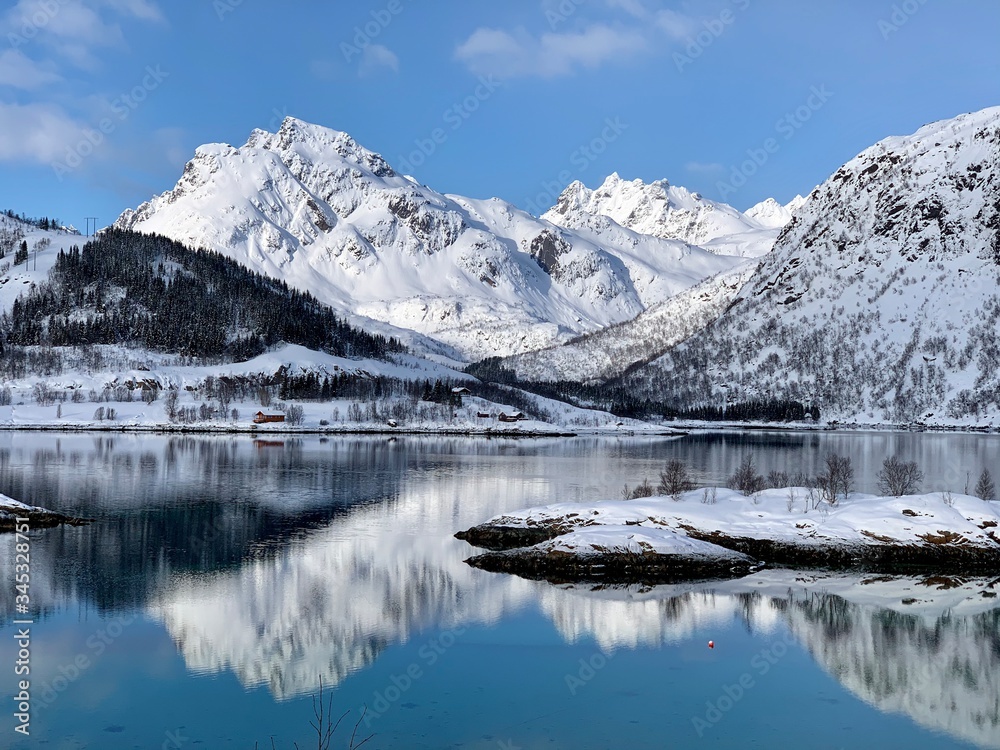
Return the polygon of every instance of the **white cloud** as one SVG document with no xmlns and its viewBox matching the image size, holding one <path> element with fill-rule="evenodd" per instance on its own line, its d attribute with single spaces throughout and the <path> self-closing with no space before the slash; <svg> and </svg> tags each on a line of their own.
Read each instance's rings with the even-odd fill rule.
<svg viewBox="0 0 1000 750">
<path fill-rule="evenodd" d="M 697 22 L 689 16 L 667 9 L 656 12 L 655 21 L 656 26 L 665 32 L 668 36 L 677 41 L 686 41 L 697 29 Z"/>
<path fill-rule="evenodd" d="M 570 74 L 581 68 L 595 69 L 605 63 L 634 55 L 647 49 L 648 41 L 644 34 L 634 29 L 612 27 L 604 24 L 593 24 L 580 31 L 557 33 L 545 33 L 538 38 L 519 28 L 514 34 L 500 29 L 478 28 L 456 51 L 456 57 L 477 74 L 492 74 L 502 78 L 536 75 L 543 77 L 553 77 Z"/>
<path fill-rule="evenodd" d="M 59 56 L 82 68 L 93 68 L 97 62 L 92 52 L 94 48 L 120 46 L 124 44 L 124 35 L 117 19 L 132 19 L 149 22 L 164 22 L 164 16 L 152 0 L 91 0 L 87 3 L 80 0 L 19 0 L 0 19 L 0 32 L 8 38 L 15 47 L 40 43 Z"/>
<path fill-rule="evenodd" d="M 48 84 L 58 82 L 63 79 L 56 73 L 51 65 L 41 65 L 35 62 L 16 49 L 8 49 L 0 54 L 0 86 L 9 86 L 24 90 L 33 90 Z"/>
<path fill-rule="evenodd" d="M 525 29 L 477 28 L 456 50 L 456 58 L 477 74 L 493 74 L 500 77 L 537 76 L 549 78 L 571 74 L 581 69 L 595 69 L 603 65 L 662 50 L 669 45 L 685 41 L 698 30 L 697 19 L 680 12 L 664 8 L 663 0 L 604 0 L 600 3 L 584 3 L 580 0 L 568 0 L 555 4 L 555 0 L 544 0 L 551 29 L 548 33 L 534 33 Z"/>
<path fill-rule="evenodd" d="M 154 0 L 18 0 L 8 10 L 0 12 L 0 33 L 11 46 L 0 54 L 0 86 L 14 87 L 34 93 L 40 87 L 64 81 L 59 70 L 66 64 L 90 70 L 99 63 L 94 52 L 104 48 L 124 45 L 125 39 L 119 22 L 126 20 L 160 23 L 166 20 Z M 82 142 L 86 132 L 95 132 L 88 111 L 96 94 L 74 92 L 72 96 L 62 100 L 63 107 L 40 101 L 18 104 L 0 101 L 0 161 L 17 161 L 51 164 L 65 159 L 70 150 Z"/>
<path fill-rule="evenodd" d="M 644 18 L 648 17 L 649 12 L 640 0 L 607 0 L 607 5 L 613 9 L 619 9 L 636 18 Z"/>
<path fill-rule="evenodd" d="M 694 174 L 713 175 L 721 173 L 725 171 L 726 167 L 719 163 L 706 163 L 693 161 L 685 164 L 685 170 Z"/>
<path fill-rule="evenodd" d="M 379 44 L 371 44 L 364 48 L 359 68 L 359 75 L 364 76 L 370 75 L 382 70 L 388 69 L 398 73 L 399 67 L 399 60 L 396 54 L 386 47 Z"/>
<path fill-rule="evenodd" d="M 38 103 L 25 105 L 0 103 L 0 161 L 32 161 L 48 164 L 63 157 L 68 146 L 77 142 L 81 138 L 82 126 L 56 106 Z"/>
<path fill-rule="evenodd" d="M 153 22 L 162 22 L 165 20 L 163 15 L 156 3 L 151 0 L 104 0 L 100 3 L 122 14 L 131 16 L 138 19 Z"/>
<path fill-rule="evenodd" d="M 323 81 L 331 81 L 336 80 L 339 76 L 340 68 L 337 63 L 329 59 L 317 59 L 310 62 L 309 68 L 312 75 L 316 78 Z"/>
</svg>

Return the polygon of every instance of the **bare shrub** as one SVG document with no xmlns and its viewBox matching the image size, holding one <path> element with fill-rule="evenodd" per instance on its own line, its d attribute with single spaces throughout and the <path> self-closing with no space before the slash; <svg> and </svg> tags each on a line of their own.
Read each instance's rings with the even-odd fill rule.
<svg viewBox="0 0 1000 750">
<path fill-rule="evenodd" d="M 826 458 L 826 473 L 817 478 L 816 483 L 823 499 L 830 505 L 836 505 L 841 497 L 846 497 L 854 488 L 854 469 L 850 458 L 836 454 L 829 454 Z"/>
<path fill-rule="evenodd" d="M 767 476 L 766 483 L 767 488 L 778 489 L 789 487 L 790 485 L 789 475 L 783 471 L 771 470 Z"/>
<path fill-rule="evenodd" d="M 737 490 L 747 496 L 753 495 L 765 489 L 765 481 L 763 477 L 757 473 L 753 460 L 753 455 L 752 453 L 745 456 L 736 472 L 729 478 L 728 485 L 731 489 Z"/>
<path fill-rule="evenodd" d="M 673 459 L 668 462 L 665 470 L 660 473 L 660 481 L 657 487 L 657 492 L 662 495 L 667 495 L 676 501 L 680 499 L 680 495 L 693 490 L 695 486 L 688 467 L 683 461 Z"/>
<path fill-rule="evenodd" d="M 648 479 L 644 479 L 642 483 L 630 491 L 626 483 L 622 493 L 623 499 L 628 500 L 651 497 L 656 494 L 655 489 L 651 484 Z"/>
<path fill-rule="evenodd" d="M 811 509 L 814 510 L 818 508 L 823 501 L 824 497 L 818 485 L 818 479 L 813 479 L 811 484 L 808 487 L 808 493 L 806 509 L 807 511 Z"/>
<path fill-rule="evenodd" d="M 984 469 L 978 480 L 975 490 L 975 495 L 985 501 L 996 501 L 996 490 L 994 481 L 988 469 Z"/>
<path fill-rule="evenodd" d="M 335 736 L 343 721 L 351 712 L 347 711 L 334 721 L 335 715 L 333 711 L 333 694 L 324 697 L 324 685 L 321 679 L 318 695 L 312 696 L 312 705 L 314 720 L 309 722 L 310 726 L 315 734 L 317 750 L 330 750 Z M 347 742 L 343 743 L 347 750 L 358 750 L 372 739 L 374 735 L 363 737 L 359 736 L 358 731 L 367 713 L 367 705 L 361 711 L 360 717 L 354 725 L 353 730 Z M 277 750 L 277 744 L 272 736 L 270 743 L 271 750 Z M 259 743 L 255 743 L 254 750 L 260 750 Z M 299 747 L 298 743 L 293 743 L 294 749 Z"/>
<path fill-rule="evenodd" d="M 815 482 L 815 479 L 804 472 L 800 471 L 790 477 L 789 482 L 789 486 L 796 487 L 803 487 L 808 488 L 813 486 Z"/>
<path fill-rule="evenodd" d="M 923 474 L 915 462 L 901 462 L 895 455 L 884 459 L 882 468 L 877 477 L 879 493 L 885 496 L 899 497 L 918 493 L 923 479 Z"/>
</svg>

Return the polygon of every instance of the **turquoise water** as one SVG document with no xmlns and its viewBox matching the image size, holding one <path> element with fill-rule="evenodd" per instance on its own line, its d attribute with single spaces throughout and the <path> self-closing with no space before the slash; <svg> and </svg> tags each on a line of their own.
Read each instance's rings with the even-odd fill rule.
<svg viewBox="0 0 1000 750">
<path fill-rule="evenodd" d="M 99 519 L 92 527 L 39 531 L 33 537 L 32 736 L 16 736 L 11 709 L 0 720 L 0 746 L 16 748 L 243 748 L 308 745 L 312 698 L 322 682 L 337 714 L 350 711 L 332 746 L 346 748 L 354 723 L 371 748 L 921 748 L 1000 747 L 1000 615 L 989 601 L 961 602 L 945 582 L 845 580 L 819 585 L 776 573 L 755 587 L 741 584 L 600 590 L 554 586 L 475 571 L 462 562 L 473 550 L 450 535 L 493 514 L 537 503 L 616 496 L 622 484 L 655 477 L 662 460 L 680 454 L 708 481 L 752 448 L 765 467 L 817 463 L 828 449 L 851 453 L 860 467 L 881 463 L 880 450 L 903 451 L 925 462 L 928 477 L 964 476 L 1000 459 L 1000 441 L 988 436 L 907 435 L 707 436 L 677 440 L 619 440 L 303 439 L 262 446 L 247 438 L 198 438 L 1 435 L 0 493 Z M 0 594 L 0 691 L 14 697 L 13 591 L 6 585 Z M 0 576 L 12 581 L 10 538 L 0 541 Z M 859 488 L 874 478 L 862 467 Z"/>
</svg>

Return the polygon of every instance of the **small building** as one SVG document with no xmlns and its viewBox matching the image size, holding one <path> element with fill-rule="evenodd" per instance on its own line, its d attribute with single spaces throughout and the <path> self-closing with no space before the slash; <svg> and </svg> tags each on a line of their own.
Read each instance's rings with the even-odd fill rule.
<svg viewBox="0 0 1000 750">
<path fill-rule="evenodd" d="M 471 389 L 464 387 L 453 387 L 450 392 L 455 395 L 466 396 L 471 395 Z"/>
<path fill-rule="evenodd" d="M 477 418 L 484 419 L 488 419 L 493 417 L 490 413 L 486 412 L 479 411 L 478 413 L 477 411 Z"/>
<path fill-rule="evenodd" d="M 396 420 L 391 419 L 387 420 L 387 422 L 388 427 L 394 428 L 398 427 L 398 423 Z"/>
<path fill-rule="evenodd" d="M 511 414 L 509 414 L 502 412 L 499 414 L 498 419 L 501 422 L 516 422 L 526 419 L 525 415 L 521 412 L 518 411 Z"/>
<path fill-rule="evenodd" d="M 285 422 L 286 418 L 284 414 L 266 414 L 260 410 L 255 416 L 253 420 L 253 424 L 277 423 L 281 423 Z"/>
</svg>

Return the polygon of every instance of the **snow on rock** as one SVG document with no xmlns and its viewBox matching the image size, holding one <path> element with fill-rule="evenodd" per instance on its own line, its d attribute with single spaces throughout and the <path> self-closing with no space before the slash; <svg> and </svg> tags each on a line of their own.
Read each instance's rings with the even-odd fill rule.
<svg viewBox="0 0 1000 750">
<path fill-rule="evenodd" d="M 30 506 L 0 493 L 0 512 L 16 512 L 32 510 L 40 510 L 35 506 Z"/>
<path fill-rule="evenodd" d="M 598 580 L 606 583 L 619 581 L 632 582 L 641 581 L 655 583 L 667 581 L 733 577 L 747 573 L 756 563 L 749 556 L 706 541 L 695 539 L 683 532 L 667 528 L 645 528 L 596 525 L 577 528 L 559 536 L 528 547 L 494 551 L 476 556 L 467 561 L 473 566 L 494 572 L 511 572 L 528 578 L 542 578 L 554 581 L 572 580 L 577 581 Z"/>
<path fill-rule="evenodd" d="M 600 525 L 579 528 L 551 540 L 535 545 L 534 549 L 544 554 L 563 553 L 578 555 L 612 552 L 639 554 L 674 555 L 693 558 L 697 557 L 722 558 L 737 560 L 749 560 L 746 556 L 711 543 L 691 538 L 682 532 L 667 528 L 643 528 L 629 529 L 627 533 L 618 528 Z"/>
<path fill-rule="evenodd" d="M 41 507 L 28 505 L 0 493 L 0 532 L 12 532 L 27 519 L 28 529 L 33 528 L 51 527 L 63 524 L 76 525 L 83 525 L 89 521 L 63 515 Z"/>
<path fill-rule="evenodd" d="M 740 262 L 676 241 L 662 240 L 619 227 L 612 234 L 584 228 L 576 231 L 536 218 L 506 202 L 442 195 L 398 173 L 379 155 L 363 147 L 346 134 L 288 117 L 276 134 L 256 130 L 241 148 L 220 144 L 199 147 L 175 188 L 120 216 L 115 227 L 164 235 L 189 245 L 214 249 L 261 273 L 308 291 L 360 323 L 362 317 L 429 336 L 468 360 L 533 350 L 634 317 L 646 308 Z"/>
</svg>

